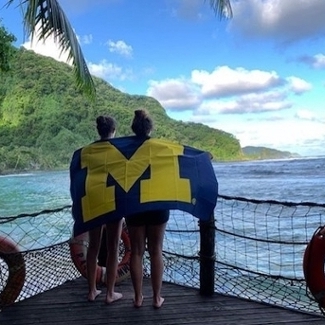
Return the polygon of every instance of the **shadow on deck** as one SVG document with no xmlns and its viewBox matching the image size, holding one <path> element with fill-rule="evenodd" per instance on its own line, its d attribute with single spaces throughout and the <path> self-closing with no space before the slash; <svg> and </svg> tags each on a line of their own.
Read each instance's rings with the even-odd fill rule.
<svg viewBox="0 0 325 325">
<path fill-rule="evenodd" d="M 162 293 L 165 298 L 165 302 L 162 308 L 158 310 L 154 309 L 151 304 L 151 294 L 150 279 L 144 279 L 144 303 L 142 308 L 137 309 L 133 307 L 132 302 L 133 293 L 130 279 L 126 280 L 117 286 L 117 290 L 123 293 L 123 299 L 108 306 L 104 304 L 104 290 L 94 303 L 86 302 L 87 286 L 84 277 L 68 282 L 58 287 L 5 308 L 0 314 L 0 324 L 21 325 L 42 324 L 61 325 L 70 324 L 82 325 L 113 324 L 151 324 L 160 325 L 171 324 L 175 325 L 182 324 L 198 324 L 203 325 L 217 324 L 228 325 L 232 324 L 251 325 L 257 324 L 261 325 L 268 324 L 325 324 L 325 318 L 317 315 L 306 314 L 237 298 L 215 294 L 209 298 L 200 296 L 198 290 L 164 282 Z"/>
</svg>

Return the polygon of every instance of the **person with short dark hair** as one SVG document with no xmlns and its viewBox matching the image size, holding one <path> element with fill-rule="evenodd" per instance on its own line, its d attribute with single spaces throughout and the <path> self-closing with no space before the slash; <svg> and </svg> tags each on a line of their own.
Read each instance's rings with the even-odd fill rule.
<svg viewBox="0 0 325 325">
<path fill-rule="evenodd" d="M 150 257 L 151 281 L 153 293 L 153 308 L 160 308 L 165 300 L 161 295 L 162 280 L 164 267 L 162 251 L 163 247 L 163 241 L 167 222 L 169 219 L 169 210 L 156 210 L 130 215 L 125 217 L 128 228 L 131 244 L 131 249 L 130 270 L 132 282 L 134 290 L 134 307 L 138 308 L 142 306 L 143 300 L 142 286 L 143 282 L 143 258 L 147 242 Z M 131 127 L 132 130 L 137 137 L 149 138 L 153 128 L 153 121 L 146 110 L 141 109 L 135 111 L 135 115 Z"/>
</svg>

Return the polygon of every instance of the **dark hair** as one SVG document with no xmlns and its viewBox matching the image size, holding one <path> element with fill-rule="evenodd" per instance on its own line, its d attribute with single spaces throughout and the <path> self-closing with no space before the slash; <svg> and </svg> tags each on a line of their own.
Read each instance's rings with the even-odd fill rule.
<svg viewBox="0 0 325 325">
<path fill-rule="evenodd" d="M 138 109 L 140 110 L 135 110 L 134 115 L 135 113 L 131 127 L 132 131 L 138 136 L 148 136 L 153 129 L 153 122 L 147 111 L 143 109 Z"/>
<path fill-rule="evenodd" d="M 96 117 L 97 130 L 99 135 L 102 139 L 111 137 L 112 133 L 116 130 L 116 123 L 114 119 L 112 117 L 108 116 L 101 116 L 103 115 Z"/>
</svg>

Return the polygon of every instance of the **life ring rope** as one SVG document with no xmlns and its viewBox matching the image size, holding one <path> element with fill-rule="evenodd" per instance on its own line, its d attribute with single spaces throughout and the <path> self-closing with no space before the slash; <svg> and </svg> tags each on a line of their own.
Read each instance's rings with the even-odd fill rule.
<svg viewBox="0 0 325 325">
<path fill-rule="evenodd" d="M 74 264 L 83 277 L 87 278 L 87 269 L 86 262 L 88 246 L 89 246 L 88 231 L 76 237 L 71 238 L 69 242 L 70 252 L 71 257 Z M 130 273 L 130 267 L 129 267 L 131 252 L 131 246 L 126 224 L 124 221 L 121 236 L 121 245 L 123 245 L 123 255 L 118 265 L 116 280 L 116 283 L 120 282 L 125 279 L 129 277 Z M 96 272 L 96 283 L 106 283 L 106 267 L 97 265 Z"/>
<path fill-rule="evenodd" d="M 8 268 L 8 277 L 4 288 L 0 294 L 0 309 L 5 306 L 11 305 L 15 302 L 19 295 L 23 287 L 25 282 L 26 272 L 25 262 L 23 256 L 20 251 L 17 245 L 13 241 L 8 238 L 2 237 L 0 235 L 0 258 L 7 264 Z"/>
</svg>

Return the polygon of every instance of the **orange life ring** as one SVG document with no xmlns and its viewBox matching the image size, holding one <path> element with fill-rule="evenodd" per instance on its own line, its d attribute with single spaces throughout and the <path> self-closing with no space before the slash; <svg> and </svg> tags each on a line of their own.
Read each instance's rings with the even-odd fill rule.
<svg viewBox="0 0 325 325">
<path fill-rule="evenodd" d="M 70 249 L 70 254 L 73 262 L 76 267 L 83 277 L 87 278 L 87 269 L 86 262 L 89 240 L 88 231 L 80 235 L 75 237 L 71 239 L 69 243 Z M 129 277 L 130 273 L 130 267 L 129 267 L 131 252 L 131 248 L 129 236 L 125 222 L 124 221 L 121 236 L 122 243 L 124 247 L 123 251 L 124 253 L 121 260 L 118 265 L 116 283 L 120 282 L 125 279 Z M 106 267 L 97 265 L 96 272 L 96 283 L 106 283 Z"/>
<path fill-rule="evenodd" d="M 0 236 L 0 258 L 4 260 L 8 267 L 8 275 L 7 282 L 3 290 L 0 294 L 0 308 L 8 305 L 13 304 L 19 295 L 23 287 L 25 280 L 26 272 L 24 259 L 17 246 L 14 242 L 9 239 Z"/>
<path fill-rule="evenodd" d="M 303 267 L 304 275 L 307 286 L 315 300 L 319 305 L 320 308 L 325 308 L 325 279 L 324 272 L 325 250 L 325 225 L 317 229 L 314 234 L 311 240 L 306 247 L 303 259 Z"/>
</svg>

